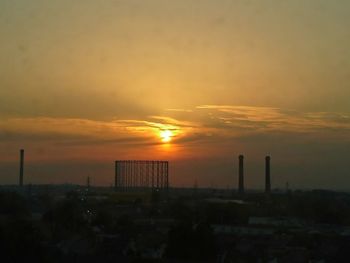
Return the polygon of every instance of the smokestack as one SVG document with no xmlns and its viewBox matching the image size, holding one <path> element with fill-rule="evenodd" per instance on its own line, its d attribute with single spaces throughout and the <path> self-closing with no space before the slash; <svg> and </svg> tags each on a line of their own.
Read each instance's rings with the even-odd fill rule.
<svg viewBox="0 0 350 263">
<path fill-rule="evenodd" d="M 270 156 L 266 156 L 265 159 L 265 193 L 268 194 L 271 192 L 271 188 L 270 173 L 270 160 L 271 160 Z"/>
<path fill-rule="evenodd" d="M 244 157 L 243 155 L 239 155 L 239 188 L 238 190 L 239 194 L 243 194 L 244 192 L 244 167 L 243 163 Z"/>
<path fill-rule="evenodd" d="M 117 161 L 115 161 L 115 185 L 114 183 L 115 190 L 118 190 L 118 185 L 119 187 L 118 182 L 119 178 L 118 177 L 119 166 L 119 162 Z"/>
<path fill-rule="evenodd" d="M 20 170 L 19 185 L 21 187 L 23 186 L 23 182 L 24 166 L 24 149 L 21 149 L 20 152 Z"/>
</svg>

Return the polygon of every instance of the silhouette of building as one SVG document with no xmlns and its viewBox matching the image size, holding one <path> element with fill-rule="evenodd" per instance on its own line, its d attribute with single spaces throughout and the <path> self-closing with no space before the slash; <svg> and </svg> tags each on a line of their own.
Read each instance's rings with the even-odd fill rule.
<svg viewBox="0 0 350 263">
<path fill-rule="evenodd" d="M 239 155 L 239 188 L 238 190 L 239 194 L 243 194 L 244 192 L 244 157 L 243 155 Z"/>
<path fill-rule="evenodd" d="M 151 189 L 154 190 L 167 190 L 169 186 L 169 161 L 151 161 L 129 160 L 119 160 L 115 162 L 115 189 L 118 191 L 128 191 L 140 189 L 141 190 Z"/>
<path fill-rule="evenodd" d="M 24 149 L 21 149 L 20 152 L 20 169 L 19 182 L 19 186 L 22 187 L 23 185 L 24 168 Z"/>
<path fill-rule="evenodd" d="M 271 160 L 270 156 L 266 156 L 265 159 L 265 193 L 269 194 L 271 191 L 271 187 L 270 170 L 270 160 Z"/>
</svg>

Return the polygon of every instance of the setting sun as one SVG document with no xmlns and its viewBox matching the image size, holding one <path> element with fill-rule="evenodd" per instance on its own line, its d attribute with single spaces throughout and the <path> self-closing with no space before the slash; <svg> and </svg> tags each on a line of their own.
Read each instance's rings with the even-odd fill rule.
<svg viewBox="0 0 350 263">
<path fill-rule="evenodd" d="M 170 130 L 162 130 L 161 132 L 160 130 L 160 135 L 162 142 L 166 143 L 171 141 L 173 134 Z"/>
</svg>

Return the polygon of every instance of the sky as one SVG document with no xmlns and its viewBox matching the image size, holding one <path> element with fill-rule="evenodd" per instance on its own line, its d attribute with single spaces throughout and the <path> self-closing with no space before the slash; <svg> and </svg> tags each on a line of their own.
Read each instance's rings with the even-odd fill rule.
<svg viewBox="0 0 350 263">
<path fill-rule="evenodd" d="M 25 183 L 41 184 L 54 183 L 72 183 L 85 184 L 88 175 L 94 185 L 111 185 L 114 180 L 114 160 L 136 159 L 170 160 L 170 185 L 191 187 L 195 184 L 204 187 L 236 188 L 238 179 L 238 154 L 245 154 L 245 188 L 260 189 L 264 188 L 264 157 L 271 154 L 272 187 L 284 189 L 287 181 L 292 189 L 322 188 L 340 190 L 350 190 L 350 48 L 350 2 L 346 0 L 329 1 L 325 0 L 175 0 L 50 0 L 1 0 L 0 8 L 0 184 L 14 184 L 18 182 L 19 149 L 25 148 Z"/>
</svg>

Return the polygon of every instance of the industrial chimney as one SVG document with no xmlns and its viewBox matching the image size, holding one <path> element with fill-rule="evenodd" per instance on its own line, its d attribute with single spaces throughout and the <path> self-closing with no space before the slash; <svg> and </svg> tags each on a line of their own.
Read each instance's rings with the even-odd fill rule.
<svg viewBox="0 0 350 263">
<path fill-rule="evenodd" d="M 244 157 L 243 155 L 239 155 L 239 188 L 238 190 L 239 194 L 243 194 L 244 192 L 244 167 L 243 163 Z"/>
<path fill-rule="evenodd" d="M 271 160 L 270 156 L 266 156 L 265 159 L 265 193 L 268 194 L 271 192 L 271 188 L 270 173 L 270 160 Z"/>
<path fill-rule="evenodd" d="M 19 185 L 21 187 L 23 186 L 23 182 L 24 166 L 24 149 L 21 149 L 20 152 L 20 170 Z"/>
</svg>

